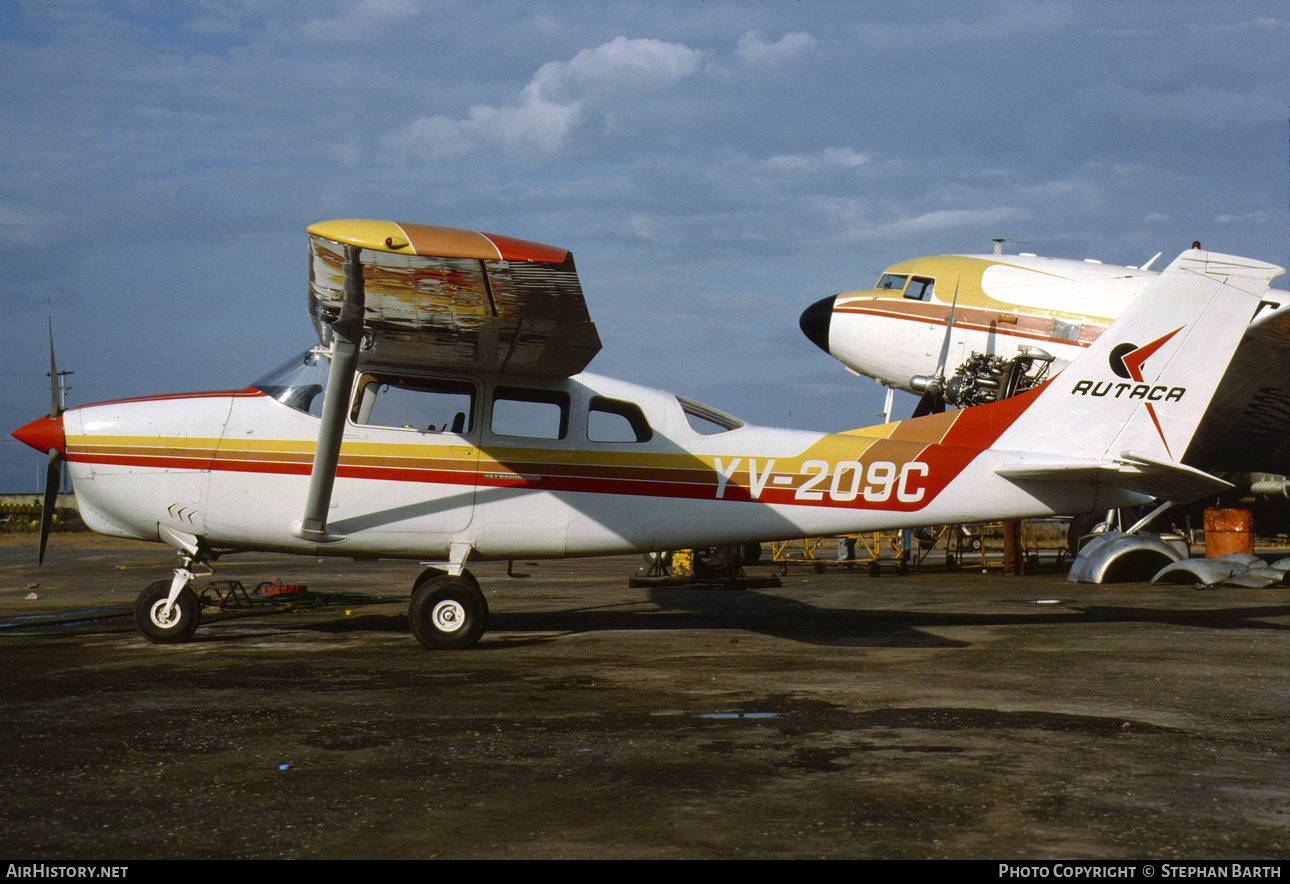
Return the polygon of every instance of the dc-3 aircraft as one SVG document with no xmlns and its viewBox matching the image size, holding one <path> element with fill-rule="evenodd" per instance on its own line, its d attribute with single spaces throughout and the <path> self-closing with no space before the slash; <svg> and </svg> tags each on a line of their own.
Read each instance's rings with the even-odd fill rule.
<svg viewBox="0 0 1290 884">
<path fill-rule="evenodd" d="M 1082 354 L 1136 299 L 1164 275 L 1149 269 L 1159 254 L 1139 268 L 1023 255 L 1003 255 L 998 244 L 994 255 L 945 255 L 904 261 L 885 270 L 872 290 L 843 293 L 811 304 L 801 315 L 800 326 L 810 340 L 855 372 L 874 378 L 891 388 L 921 395 L 914 416 L 1001 399 L 1033 385 Z M 1290 309 L 1285 292 L 1269 290 L 1260 300 L 1235 355 L 1184 461 L 1201 469 L 1234 472 L 1267 471 L 1290 473 Z M 1189 262 L 1209 275 L 1273 280 L 1283 268 L 1249 259 L 1200 250 L 1196 243 Z"/>
<path fill-rule="evenodd" d="M 583 372 L 601 344 L 586 308 L 570 252 L 495 235 L 420 225 L 348 220 L 310 226 L 309 310 L 322 343 L 244 389 L 131 399 L 60 410 L 55 394 L 50 412 L 13 435 L 49 456 L 52 488 L 65 461 L 85 524 L 107 535 L 167 542 L 180 554 L 172 577 L 145 588 L 134 606 L 137 626 L 151 642 L 183 642 L 197 628 L 202 610 L 191 585 L 195 572 L 227 553 L 250 550 L 434 562 L 415 582 L 408 613 L 413 633 L 428 648 L 473 646 L 485 629 L 489 608 L 467 561 L 593 555 L 1071 513 L 1139 504 L 1158 497 L 1190 501 L 1227 484 L 1179 461 L 1268 284 L 1264 270 L 1189 250 L 1142 287 L 1135 301 L 1060 374 L 1025 392 L 992 404 L 836 434 L 755 427 L 689 399 Z"/>
</svg>

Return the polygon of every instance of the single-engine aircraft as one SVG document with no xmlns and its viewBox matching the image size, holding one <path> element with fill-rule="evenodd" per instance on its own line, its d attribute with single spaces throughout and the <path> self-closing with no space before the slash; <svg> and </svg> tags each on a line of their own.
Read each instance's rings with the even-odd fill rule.
<svg viewBox="0 0 1290 884">
<path fill-rule="evenodd" d="M 54 392 L 50 412 L 13 435 L 49 457 L 50 488 L 66 463 L 84 523 L 101 534 L 168 542 L 180 556 L 172 577 L 145 588 L 134 605 L 137 627 L 153 643 L 184 641 L 201 621 L 193 574 L 226 553 L 256 550 L 358 558 L 394 557 L 433 563 L 415 581 L 408 611 L 412 632 L 428 648 L 463 648 L 474 644 L 485 629 L 489 608 L 467 561 L 617 554 L 704 544 L 722 545 L 913 526 L 1044 516 L 1140 504 L 1159 496 L 1186 502 L 1227 486 L 1225 482 L 1178 462 L 1267 286 L 1267 275 L 1238 262 L 1216 275 L 1213 255 L 1188 250 L 1149 283 L 1123 315 L 1059 375 L 1022 394 L 987 405 L 836 434 L 755 427 L 690 399 L 586 373 L 583 369 L 600 348 L 569 251 L 515 239 L 433 226 L 345 219 L 310 226 L 309 310 L 321 343 L 244 389 L 120 400 L 61 410 Z M 52 510 L 42 518 L 42 552 Z"/>
<path fill-rule="evenodd" d="M 855 372 L 869 376 L 892 388 L 921 395 L 914 415 L 943 411 L 946 405 L 969 406 L 1002 398 L 1033 385 L 1078 357 L 1162 274 L 1149 269 L 1159 255 L 1137 268 L 1029 255 L 1003 255 L 997 240 L 995 254 L 934 256 L 902 262 L 884 270 L 873 290 L 848 292 L 820 300 L 801 313 L 800 327 L 811 341 Z M 1290 303 L 1285 292 L 1269 289 L 1259 302 L 1233 360 L 1183 462 L 1201 469 L 1240 473 L 1263 470 L 1290 474 Z M 1213 276 L 1237 275 L 1271 279 L 1285 271 L 1280 267 L 1253 260 L 1198 250 L 1194 261 Z"/>
</svg>

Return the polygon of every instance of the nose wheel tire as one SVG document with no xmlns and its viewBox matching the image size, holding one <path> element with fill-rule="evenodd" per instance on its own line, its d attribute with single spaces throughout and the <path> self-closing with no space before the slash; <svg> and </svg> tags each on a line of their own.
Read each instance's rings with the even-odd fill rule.
<svg viewBox="0 0 1290 884">
<path fill-rule="evenodd" d="M 167 579 L 154 582 L 144 589 L 137 598 L 134 607 L 135 623 L 140 633 L 150 642 L 161 644 L 184 642 L 190 638 L 200 624 L 200 603 L 191 588 L 184 587 L 168 614 L 164 611 L 172 581 Z"/>
<path fill-rule="evenodd" d="M 463 649 L 473 646 L 486 630 L 489 610 L 486 600 L 479 588 L 466 579 L 444 575 L 418 582 L 409 605 L 409 621 L 413 634 L 422 645 L 431 649 Z"/>
</svg>

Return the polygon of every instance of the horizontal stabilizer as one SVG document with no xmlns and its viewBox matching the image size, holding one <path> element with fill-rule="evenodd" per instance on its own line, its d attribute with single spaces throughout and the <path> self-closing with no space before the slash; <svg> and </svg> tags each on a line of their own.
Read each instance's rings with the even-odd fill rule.
<svg viewBox="0 0 1290 884">
<path fill-rule="evenodd" d="M 1093 461 L 1031 462 L 1000 465 L 994 469 L 997 474 L 1022 485 L 1035 482 L 1074 482 L 1106 485 L 1184 504 L 1232 487 L 1231 483 L 1188 466 L 1129 451 L 1122 453 L 1118 459 Z"/>
</svg>

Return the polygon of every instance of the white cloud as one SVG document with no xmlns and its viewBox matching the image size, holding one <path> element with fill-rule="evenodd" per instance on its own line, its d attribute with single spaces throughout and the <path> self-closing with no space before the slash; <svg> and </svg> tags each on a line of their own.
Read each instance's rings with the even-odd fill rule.
<svg viewBox="0 0 1290 884">
<path fill-rule="evenodd" d="M 1283 118 L 1285 104 L 1272 86 L 1260 83 L 1248 83 L 1245 89 L 1227 89 L 1206 84 L 1194 84 L 1171 91 L 1152 90 L 1116 83 L 1104 83 L 1097 87 L 1098 99 L 1110 112 L 1155 125 L 1199 125 L 1222 126 L 1256 125 L 1265 120 Z"/>
<path fill-rule="evenodd" d="M 950 231 L 989 229 L 998 225 L 1030 217 L 1029 212 L 1009 207 L 1000 207 L 992 209 L 972 210 L 939 210 L 914 217 L 875 226 L 862 233 L 867 236 L 893 237 L 942 235 Z"/>
<path fill-rule="evenodd" d="M 328 43 L 352 40 L 356 33 L 380 30 L 388 19 L 415 17 L 418 13 L 418 8 L 412 0 L 363 0 L 361 2 L 345 6 L 343 16 L 330 19 L 318 19 L 306 23 L 302 29 L 304 34 L 311 38 Z"/>
<path fill-rule="evenodd" d="M 810 34 L 803 32 L 788 33 L 777 42 L 771 43 L 762 33 L 755 31 L 748 31 L 739 38 L 735 52 L 736 57 L 746 65 L 760 67 L 773 67 L 802 55 L 816 47 L 816 41 Z"/>
<path fill-rule="evenodd" d="M 0 203 L 0 241 L 9 245 L 38 246 L 45 246 L 56 238 L 55 231 L 67 224 L 67 219 L 59 212 L 32 206 L 7 203 Z"/>
<path fill-rule="evenodd" d="M 1203 37 L 1213 34 L 1244 33 L 1252 31 L 1271 32 L 1282 30 L 1290 30 L 1290 20 L 1265 16 L 1259 16 L 1251 19 L 1243 19 L 1231 22 L 1211 21 L 1196 22 L 1189 25 L 1191 31 Z"/>
<path fill-rule="evenodd" d="M 1216 215 L 1215 222 L 1219 224 L 1253 224 L 1274 223 L 1277 218 L 1277 213 L 1267 210 L 1260 210 L 1239 215 L 1222 214 Z"/>
<path fill-rule="evenodd" d="M 487 148 L 497 148 L 513 159 L 550 156 L 562 149 L 572 132 L 584 123 L 589 111 L 609 113 L 618 102 L 664 91 L 697 71 L 705 54 L 680 44 L 656 40 L 619 37 L 609 43 L 577 53 L 569 62 L 545 62 L 525 87 L 501 106 L 479 105 L 471 107 L 465 120 L 439 115 L 421 118 L 386 139 L 386 144 L 404 156 L 433 161 L 452 158 Z"/>
<path fill-rule="evenodd" d="M 646 93 L 672 86 L 697 71 L 704 54 L 681 44 L 649 39 L 629 39 L 619 36 L 609 43 L 577 53 L 570 62 L 549 62 L 541 66 L 524 91 L 555 101 L 591 100 L 598 103 Z"/>
<path fill-rule="evenodd" d="M 624 218 L 622 222 L 622 228 L 625 233 L 648 241 L 657 241 L 661 239 L 659 221 L 646 215 L 637 213 Z"/>
<path fill-rule="evenodd" d="M 787 174 L 802 174 L 824 169 L 840 169 L 855 168 L 871 162 L 871 155 L 848 148 L 827 148 L 816 153 L 807 155 L 783 155 L 770 158 L 764 161 L 762 165 L 769 171 Z"/>
</svg>

